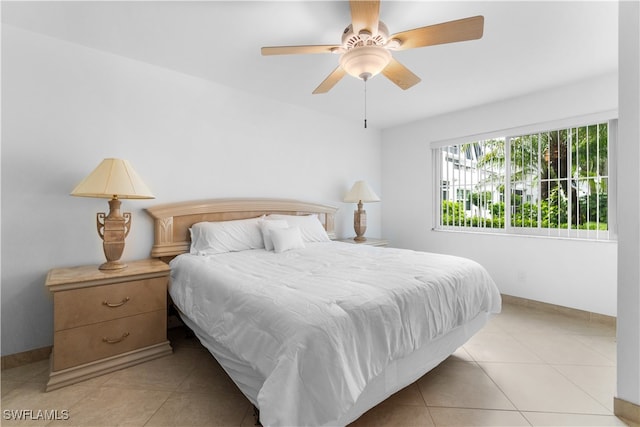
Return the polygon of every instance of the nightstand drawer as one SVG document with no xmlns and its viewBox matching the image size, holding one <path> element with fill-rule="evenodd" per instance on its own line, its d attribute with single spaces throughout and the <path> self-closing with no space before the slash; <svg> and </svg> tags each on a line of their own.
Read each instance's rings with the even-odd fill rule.
<svg viewBox="0 0 640 427">
<path fill-rule="evenodd" d="M 149 279 L 127 282 L 56 292 L 54 296 L 55 311 L 54 316 L 54 330 L 58 331 L 153 311 L 166 309 L 167 276 Z"/>
<path fill-rule="evenodd" d="M 53 363 L 53 370 L 56 371 L 108 357 L 166 341 L 166 310 L 160 310 L 113 320 L 56 332 L 54 336 Z"/>
</svg>

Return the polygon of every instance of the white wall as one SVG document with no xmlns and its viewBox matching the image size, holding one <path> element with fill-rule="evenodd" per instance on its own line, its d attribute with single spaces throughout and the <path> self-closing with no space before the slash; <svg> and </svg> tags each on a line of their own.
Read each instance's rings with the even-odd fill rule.
<svg viewBox="0 0 640 427">
<path fill-rule="evenodd" d="M 617 109 L 617 73 L 612 73 L 601 77 L 534 94 L 432 118 L 383 131 L 382 153 L 383 231 L 393 246 L 465 256 L 484 264 L 496 281 L 502 293 L 609 315 L 616 315 L 616 243 L 575 241 L 557 239 L 433 231 L 433 178 L 430 142 L 472 135 Z"/>
<path fill-rule="evenodd" d="M 640 407 L 640 208 L 640 111 L 640 4 L 636 1 L 620 1 L 619 6 L 619 40 L 620 106 L 619 129 L 620 142 L 619 171 L 620 182 L 619 193 L 625 195 L 618 203 L 619 219 L 618 278 L 617 361 L 617 397 Z M 640 412 L 636 411 L 635 421 L 639 420 Z"/>
<path fill-rule="evenodd" d="M 148 257 L 152 241 L 152 223 L 143 208 L 175 201 L 221 197 L 286 197 L 340 205 L 337 221 L 338 235 L 353 236 L 352 219 L 353 205 L 341 203 L 342 197 L 356 179 L 365 179 L 381 196 L 381 135 L 374 129 L 362 129 L 361 122 L 353 123 L 251 95 L 234 89 L 138 62 L 3 25 L 2 32 L 2 312 L 2 355 L 11 354 L 52 344 L 52 301 L 43 284 L 48 270 L 55 267 L 103 263 L 101 241 L 96 232 L 95 213 L 108 210 L 107 200 L 69 197 L 70 191 L 105 157 L 126 157 L 155 194 L 156 200 L 123 201 L 123 209 L 133 213 L 132 230 L 127 239 L 123 261 Z M 380 204 L 368 205 L 368 236 L 380 236 Z"/>
</svg>

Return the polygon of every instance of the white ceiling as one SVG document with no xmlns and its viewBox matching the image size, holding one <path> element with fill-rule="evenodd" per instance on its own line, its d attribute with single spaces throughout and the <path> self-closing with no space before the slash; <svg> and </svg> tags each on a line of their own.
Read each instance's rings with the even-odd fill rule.
<svg viewBox="0 0 640 427">
<path fill-rule="evenodd" d="M 312 91 L 337 66 L 338 56 L 329 54 L 274 56 L 264 57 L 259 54 L 261 46 L 313 44 L 339 44 L 342 31 L 350 22 L 349 4 L 344 1 L 218 1 L 176 2 L 160 1 L 116 2 L 12 2 L 2 1 L 2 22 L 12 25 L 181 72 L 295 105 L 361 122 L 364 111 L 364 83 L 347 75 L 328 94 L 312 95 Z M 394 57 L 422 78 L 422 82 L 405 92 L 380 75 L 367 82 L 367 112 L 369 127 L 383 128 L 545 89 L 617 70 L 617 1 L 571 1 L 466 1 L 382 1 L 380 13 L 391 33 L 477 15 L 485 16 L 484 37 L 479 40 L 393 52 Z"/>
</svg>

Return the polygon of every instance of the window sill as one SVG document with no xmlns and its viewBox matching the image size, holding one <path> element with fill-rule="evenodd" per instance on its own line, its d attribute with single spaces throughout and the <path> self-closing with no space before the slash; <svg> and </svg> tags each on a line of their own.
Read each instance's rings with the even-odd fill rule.
<svg viewBox="0 0 640 427">
<path fill-rule="evenodd" d="M 453 233 L 475 235 L 482 235 L 486 236 L 490 235 L 495 236 L 516 238 L 539 239 L 546 239 L 566 241 L 575 241 L 599 243 L 607 243 L 616 244 L 618 243 L 617 239 L 609 237 L 610 238 L 601 238 L 597 239 L 593 238 L 575 237 L 555 236 L 536 234 L 514 233 L 510 233 L 503 230 L 502 229 L 498 230 L 485 229 L 481 230 L 476 229 L 472 230 L 456 229 L 451 228 L 443 229 L 434 227 L 430 230 L 434 232 Z"/>
</svg>

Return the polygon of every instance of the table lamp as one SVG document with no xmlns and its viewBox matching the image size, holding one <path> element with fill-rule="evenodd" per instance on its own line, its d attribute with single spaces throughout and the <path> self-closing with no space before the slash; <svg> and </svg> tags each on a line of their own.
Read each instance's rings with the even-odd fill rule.
<svg viewBox="0 0 640 427">
<path fill-rule="evenodd" d="M 364 234 L 366 230 L 366 212 L 363 208 L 363 202 L 378 202 L 380 199 L 365 181 L 356 181 L 350 191 L 344 196 L 344 202 L 348 202 L 357 203 L 358 209 L 354 213 L 354 229 L 356 233 L 356 237 L 353 239 L 357 242 L 362 242 L 366 241 Z"/>
<path fill-rule="evenodd" d="M 154 196 L 132 167 L 128 161 L 121 159 L 109 158 L 104 160 L 71 192 L 72 196 L 103 198 L 109 199 L 110 214 L 97 213 L 96 222 L 98 233 L 103 241 L 103 247 L 107 262 L 98 267 L 102 270 L 118 270 L 128 267 L 119 261 L 125 246 L 125 239 L 131 228 L 131 213 L 120 213 L 121 199 L 152 199 Z"/>
</svg>

